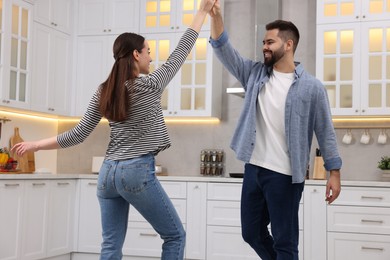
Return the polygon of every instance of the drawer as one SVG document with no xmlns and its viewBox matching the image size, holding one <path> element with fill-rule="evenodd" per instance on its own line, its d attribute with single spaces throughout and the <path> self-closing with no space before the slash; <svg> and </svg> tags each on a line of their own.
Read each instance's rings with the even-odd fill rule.
<svg viewBox="0 0 390 260">
<path fill-rule="evenodd" d="M 241 192 L 242 184 L 240 183 L 208 183 L 208 192 L 207 196 L 208 200 L 214 200 L 233 201 L 240 201 L 241 199 Z"/>
<path fill-rule="evenodd" d="M 206 259 L 219 260 L 231 260 L 244 259 L 248 260 L 253 259 L 259 259 L 258 255 L 255 252 L 243 239 L 241 233 L 241 229 L 238 227 L 228 227 L 212 226 L 208 226 L 207 231 L 207 255 Z M 301 230 L 299 233 L 299 259 L 303 259 L 303 233 Z"/>
<path fill-rule="evenodd" d="M 186 222 L 186 200 L 182 199 L 171 199 L 172 202 L 183 224 L 184 223 Z M 130 204 L 129 215 L 129 221 L 136 222 L 146 222 L 146 221 L 142 215 L 131 205 Z"/>
<path fill-rule="evenodd" d="M 356 233 L 379 234 L 385 234 L 390 235 L 390 208 L 357 207 L 351 206 L 334 206 L 328 208 L 328 231 L 349 232 Z"/>
<path fill-rule="evenodd" d="M 358 234 L 336 233 L 332 233 L 328 233 L 328 259 L 335 260 L 365 260 L 369 259 L 376 260 L 390 260 L 390 236 L 380 235 Z"/>
<path fill-rule="evenodd" d="M 335 205 L 343 205 L 366 206 L 373 206 L 386 207 L 390 207 L 390 190 L 385 188 L 378 188 L 356 187 L 343 187 L 339 196 L 330 206 Z"/>
<path fill-rule="evenodd" d="M 161 184 L 167 194 L 169 198 L 181 199 L 185 199 L 187 197 L 186 193 L 187 194 L 186 182 L 178 182 L 164 181 L 160 181 Z"/>
<path fill-rule="evenodd" d="M 240 209 L 240 202 L 226 201 L 207 201 L 207 225 L 226 226 L 232 226 L 239 227 L 241 226 Z M 300 204 L 299 215 L 299 229 L 303 231 L 303 204 Z"/>
</svg>

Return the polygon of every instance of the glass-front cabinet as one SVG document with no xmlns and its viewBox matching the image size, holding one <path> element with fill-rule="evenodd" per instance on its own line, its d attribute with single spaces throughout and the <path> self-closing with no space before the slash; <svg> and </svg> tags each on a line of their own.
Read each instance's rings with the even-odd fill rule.
<svg viewBox="0 0 390 260">
<path fill-rule="evenodd" d="M 2 23 L 1 38 L 2 36 L 1 45 L 2 51 L 1 62 L 2 76 L 1 101 L 0 105 L 21 108 L 29 108 L 29 104 L 31 69 L 31 38 L 32 33 L 31 29 L 32 19 L 32 6 L 24 1 L 16 0 L 12 0 L 10 1 L 1 1 L 2 11 L 2 21 L 4 25 Z"/>
<path fill-rule="evenodd" d="M 317 2 L 317 59 L 316 74 L 326 87 L 333 115 L 390 115 L 390 0 L 352 1 L 336 1 L 324 0 Z"/>
<path fill-rule="evenodd" d="M 152 32 L 185 31 L 192 21 L 201 1 L 199 0 L 146 0 L 141 2 L 141 7 L 140 32 L 145 33 Z M 210 26 L 208 17 L 206 18 L 205 23 L 202 28 L 202 30 L 209 30 Z"/>
<path fill-rule="evenodd" d="M 220 117 L 221 81 L 221 65 L 213 55 L 211 47 L 208 41 L 210 36 L 209 25 L 209 20 L 207 19 L 195 44 L 182 67 L 177 74 L 164 91 L 162 99 L 162 106 L 165 116 L 169 117 L 173 116 L 186 117 Z M 161 66 L 168 58 L 171 53 L 177 45 L 183 33 L 189 26 L 200 3 L 199 0 L 147 0 L 141 2 L 140 25 L 140 31 L 146 38 L 150 47 L 152 60 L 151 67 L 151 72 Z"/>
</svg>

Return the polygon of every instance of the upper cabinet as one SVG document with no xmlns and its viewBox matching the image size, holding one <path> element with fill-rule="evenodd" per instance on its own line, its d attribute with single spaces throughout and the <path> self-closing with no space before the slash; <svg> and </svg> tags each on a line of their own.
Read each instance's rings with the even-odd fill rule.
<svg viewBox="0 0 390 260">
<path fill-rule="evenodd" d="M 185 31 L 191 23 L 195 14 L 198 9 L 200 2 L 199 0 L 146 0 L 141 2 L 140 33 L 159 32 L 166 32 Z M 210 26 L 209 19 L 207 18 L 201 30 L 209 30 Z"/>
<path fill-rule="evenodd" d="M 1 101 L 0 105 L 25 109 L 30 107 L 29 103 L 31 74 L 31 67 L 32 21 L 33 8 L 31 4 L 20 0 L 12 0 L 8 1 L 0 1 L 2 18 L 0 31 L 2 36 L 0 45 L 1 47 L 0 65 L 1 71 Z"/>
<path fill-rule="evenodd" d="M 317 0 L 317 59 L 316 74 L 326 87 L 333 115 L 368 115 L 390 115 L 390 0 L 358 0 L 352 1 L 338 0 L 334 1 L 324 0 Z"/>
<path fill-rule="evenodd" d="M 213 55 L 212 49 L 208 42 L 210 35 L 209 19 L 206 19 L 195 45 L 188 56 L 182 67 L 164 91 L 161 103 L 165 117 L 219 117 L 220 113 L 222 90 L 221 92 L 222 71 L 222 67 L 220 63 Z M 149 44 L 152 59 L 151 68 L 151 73 L 163 64 L 177 45 L 184 31 L 188 28 L 191 23 L 200 3 L 200 0 L 148 0 L 141 3 L 140 20 L 140 31 L 145 37 Z"/>
<path fill-rule="evenodd" d="M 36 0 L 34 6 L 34 20 L 50 27 L 68 34 L 71 34 L 72 30 L 73 22 L 72 10 L 73 4 L 73 0 Z"/>
<path fill-rule="evenodd" d="M 77 53 L 76 68 L 76 85 L 75 106 L 74 115 L 79 116 L 83 115 L 93 94 L 100 84 L 107 79 L 112 67 L 114 61 L 112 48 L 114 41 L 119 34 L 126 32 L 131 32 L 138 33 L 139 29 L 139 0 L 114 0 L 110 1 L 102 0 L 80 0 L 78 6 L 78 35 L 76 38 Z"/>
<path fill-rule="evenodd" d="M 79 0 L 78 35 L 102 35 L 109 34 L 118 35 L 125 32 L 133 32 L 137 33 L 139 30 L 139 0 L 109 0 L 111 1 L 103 0 Z"/>
</svg>

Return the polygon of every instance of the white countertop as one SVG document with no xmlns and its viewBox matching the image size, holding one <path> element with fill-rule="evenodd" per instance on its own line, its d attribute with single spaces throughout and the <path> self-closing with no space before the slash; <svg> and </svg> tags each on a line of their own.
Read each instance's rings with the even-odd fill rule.
<svg viewBox="0 0 390 260">
<path fill-rule="evenodd" d="M 98 175 L 96 174 L 58 174 L 44 173 L 22 174 L 0 174 L 0 180 L 18 180 L 51 179 L 97 179 Z M 243 178 L 219 177 L 214 177 L 192 176 L 177 176 L 171 175 L 169 176 L 158 176 L 158 179 L 162 181 L 180 181 L 203 182 L 212 182 L 235 183 L 241 183 Z M 346 180 L 341 181 L 342 186 L 351 186 L 374 187 L 381 187 L 390 188 L 390 181 L 368 181 Z M 325 185 L 327 180 L 314 180 L 310 179 L 305 181 L 306 184 L 311 185 Z"/>
</svg>

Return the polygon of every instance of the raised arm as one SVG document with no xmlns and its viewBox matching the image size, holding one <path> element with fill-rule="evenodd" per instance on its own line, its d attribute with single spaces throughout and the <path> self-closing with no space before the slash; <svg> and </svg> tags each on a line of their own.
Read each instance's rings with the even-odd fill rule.
<svg viewBox="0 0 390 260">
<path fill-rule="evenodd" d="M 213 40 L 217 40 L 224 30 L 224 26 L 221 12 L 220 5 L 220 0 L 216 0 L 216 1 L 213 7 L 209 13 L 211 18 L 211 37 Z"/>
<path fill-rule="evenodd" d="M 198 10 L 190 26 L 190 28 L 198 32 L 200 32 L 201 28 L 206 17 L 213 7 L 216 1 L 217 0 L 202 0 Z"/>
</svg>

